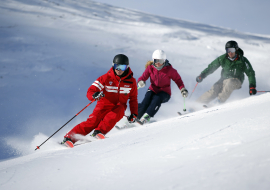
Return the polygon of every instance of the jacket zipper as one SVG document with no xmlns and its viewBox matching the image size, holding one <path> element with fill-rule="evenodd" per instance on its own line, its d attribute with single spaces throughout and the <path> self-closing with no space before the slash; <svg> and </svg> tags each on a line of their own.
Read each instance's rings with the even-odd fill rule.
<svg viewBox="0 0 270 190">
<path fill-rule="evenodd" d="M 120 100 L 119 101 L 120 98 L 120 87 L 121 79 L 120 77 L 118 88 L 118 103 Z"/>
<path fill-rule="evenodd" d="M 157 71 L 157 86 L 159 86 L 159 71 Z"/>
</svg>

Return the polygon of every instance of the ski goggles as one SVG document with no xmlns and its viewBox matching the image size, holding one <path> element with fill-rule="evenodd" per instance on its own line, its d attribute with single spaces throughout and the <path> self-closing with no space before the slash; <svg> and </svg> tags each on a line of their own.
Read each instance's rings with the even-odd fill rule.
<svg viewBox="0 0 270 190">
<path fill-rule="evenodd" d="M 154 59 L 154 65 L 155 63 L 159 63 L 163 64 L 165 61 L 165 59 Z"/>
<path fill-rule="evenodd" d="M 128 65 L 114 64 L 113 63 L 113 68 L 116 70 L 120 70 L 125 71 L 128 67 Z"/>
<path fill-rule="evenodd" d="M 237 50 L 234 48 L 226 48 L 226 52 L 228 53 L 232 52 L 230 53 L 233 53 Z"/>
</svg>

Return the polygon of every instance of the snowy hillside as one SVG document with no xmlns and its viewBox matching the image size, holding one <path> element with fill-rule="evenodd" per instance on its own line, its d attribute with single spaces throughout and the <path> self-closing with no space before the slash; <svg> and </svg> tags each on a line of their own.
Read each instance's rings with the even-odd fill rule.
<svg viewBox="0 0 270 190">
<path fill-rule="evenodd" d="M 42 189 L 98 189 L 102 190 L 113 189 L 128 189 L 132 190 L 143 189 L 206 189 L 236 189 L 240 190 L 255 189 L 265 190 L 270 188 L 270 140 L 269 116 L 270 106 L 270 93 L 260 96 L 247 98 L 240 101 L 202 110 L 185 116 L 180 116 L 147 125 L 119 131 L 110 135 L 104 140 L 99 140 L 78 146 L 72 149 L 68 149 L 57 144 L 56 139 L 52 140 L 38 151 L 30 155 L 0 163 L 0 189 L 25 189 L 29 190 Z M 32 145 L 40 143 L 37 138 Z"/>
<path fill-rule="evenodd" d="M 269 183 L 269 141 L 269 94 L 259 94 L 249 98 L 247 77 L 240 90 L 234 92 L 227 104 L 195 113 L 190 117 L 181 118 L 175 114 L 183 109 L 183 99 L 176 85 L 172 81 L 172 98 L 167 104 L 163 105 L 154 119 L 159 122 L 143 127 L 120 131 L 113 129 L 108 135 L 108 139 L 79 146 L 72 150 L 64 149 L 56 145 L 56 141 L 61 141 L 65 133 L 78 123 L 86 119 L 94 107 L 92 105 L 83 112 L 58 133 L 39 150 L 35 152 L 34 148 L 42 142 L 88 104 L 85 92 L 95 79 L 109 70 L 114 55 L 124 52 L 128 57 L 136 79 L 142 74 L 146 61 L 151 59 L 152 52 L 156 49 L 163 49 L 173 67 L 177 69 L 190 93 L 196 84 L 195 78 L 213 60 L 224 52 L 225 43 L 230 40 L 236 40 L 255 70 L 257 82 L 257 90 L 270 90 L 269 74 L 270 50 L 270 37 L 254 34 L 246 34 L 223 28 L 157 16 L 85 0 L 2 0 L 0 7 L 0 114 L 1 139 L 0 144 L 0 189 L 30 189 L 79 188 L 86 189 L 104 184 L 99 188 L 127 189 L 149 188 L 162 189 L 193 189 L 198 186 L 202 189 L 221 187 L 232 190 L 235 184 L 240 189 L 269 189 Z M 192 96 L 186 103 L 188 107 L 220 77 L 220 69 L 199 84 Z M 147 87 L 139 90 L 139 102 L 144 96 Z M 72 179 L 77 179 L 72 184 L 65 186 Z M 16 159 L 5 161 L 3 160 L 17 157 Z M 38 184 L 45 185 L 38 188 Z"/>
</svg>

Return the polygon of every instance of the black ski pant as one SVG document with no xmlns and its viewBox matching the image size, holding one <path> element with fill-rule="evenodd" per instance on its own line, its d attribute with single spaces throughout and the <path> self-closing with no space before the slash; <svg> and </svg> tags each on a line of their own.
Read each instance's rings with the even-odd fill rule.
<svg viewBox="0 0 270 190">
<path fill-rule="evenodd" d="M 138 119 L 139 119 L 145 114 L 143 113 L 147 113 L 150 117 L 154 117 L 154 116 L 158 111 L 161 106 L 161 103 L 165 103 L 169 101 L 170 97 L 171 96 L 167 93 L 162 91 L 162 92 L 157 93 L 157 94 L 150 90 L 148 90 L 142 102 L 138 104 Z"/>
</svg>

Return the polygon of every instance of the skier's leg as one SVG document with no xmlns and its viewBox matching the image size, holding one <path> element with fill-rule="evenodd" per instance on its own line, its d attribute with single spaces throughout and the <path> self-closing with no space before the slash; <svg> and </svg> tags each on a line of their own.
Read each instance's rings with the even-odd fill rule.
<svg viewBox="0 0 270 190">
<path fill-rule="evenodd" d="M 206 103 L 206 104 L 215 99 L 222 90 L 223 82 L 223 80 L 221 79 L 215 83 L 210 90 L 206 92 L 195 101 L 202 103 Z"/>
<path fill-rule="evenodd" d="M 224 103 L 230 96 L 233 91 L 237 89 L 240 89 L 242 84 L 240 80 L 236 78 L 229 78 L 231 79 L 227 79 L 223 81 L 223 87 L 222 91 L 218 94 L 218 99 L 219 99 L 221 103 Z"/>
<path fill-rule="evenodd" d="M 168 93 L 164 92 L 159 92 L 158 94 L 154 94 L 150 104 L 145 113 L 146 113 L 151 117 L 155 117 L 153 116 L 157 113 L 161 106 L 161 103 L 165 103 L 169 101 L 170 97 L 170 95 Z"/>
<path fill-rule="evenodd" d="M 98 103 L 93 111 L 93 112 L 86 121 L 82 122 L 81 123 L 77 125 L 64 136 L 66 138 L 70 138 L 74 144 L 79 139 L 76 139 L 75 135 L 78 134 L 85 136 L 90 133 L 93 129 L 95 129 L 103 118 L 111 109 L 110 107 L 109 109 Z"/>
<path fill-rule="evenodd" d="M 138 114 L 137 118 L 139 119 L 143 116 L 151 102 L 152 96 L 156 93 L 152 92 L 154 91 L 148 90 L 142 102 L 138 104 Z"/>
<path fill-rule="evenodd" d="M 121 104 L 117 104 L 119 105 L 114 106 L 105 116 L 100 122 L 97 128 L 94 129 L 102 132 L 102 134 L 106 134 L 107 133 L 114 127 L 117 122 L 123 118 L 126 108 L 126 106 Z"/>
</svg>

